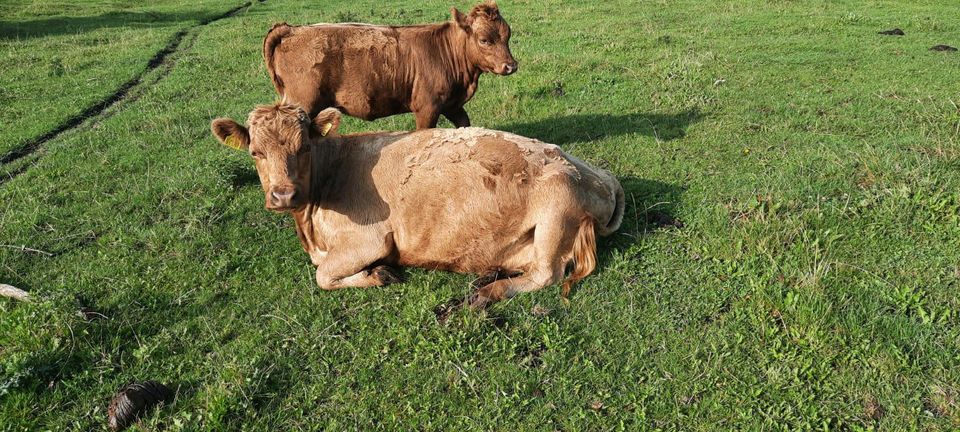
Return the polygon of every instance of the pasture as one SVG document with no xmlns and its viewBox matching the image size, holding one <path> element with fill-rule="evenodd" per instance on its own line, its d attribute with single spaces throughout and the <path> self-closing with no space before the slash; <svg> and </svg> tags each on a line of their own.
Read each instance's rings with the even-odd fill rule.
<svg viewBox="0 0 960 432">
<path fill-rule="evenodd" d="M 627 213 L 620 231 L 599 241 L 598 271 L 575 286 L 569 306 L 562 303 L 557 286 L 502 302 L 483 312 L 460 311 L 439 324 L 433 307 L 469 291 L 470 276 L 410 269 L 402 285 L 321 292 L 288 215 L 268 212 L 249 156 L 220 146 L 209 131 L 210 120 L 224 116 L 243 121 L 251 108 L 276 98 L 261 58 L 261 40 L 271 24 L 351 21 L 408 24 L 448 20 L 451 3 L 433 0 L 372 1 L 96 0 L 85 2 L 10 0 L 0 7 L 0 281 L 31 292 L 31 303 L 0 298 L 0 430 L 105 430 L 107 406 L 116 389 L 131 381 L 158 380 L 177 390 L 177 400 L 152 413 L 137 428 L 171 430 L 724 430 L 729 429 L 956 430 L 960 423 L 960 53 L 928 51 L 935 44 L 960 45 L 960 4 L 942 1 L 678 0 L 586 2 L 502 0 L 499 7 L 514 31 L 511 46 L 520 71 L 510 77 L 483 76 L 476 97 L 465 106 L 474 124 L 542 139 L 615 174 L 627 191 Z M 413 129 L 411 114 L 368 122 L 346 118 L 343 132 Z M 877 35 L 895 26 L 906 36 Z"/>
</svg>

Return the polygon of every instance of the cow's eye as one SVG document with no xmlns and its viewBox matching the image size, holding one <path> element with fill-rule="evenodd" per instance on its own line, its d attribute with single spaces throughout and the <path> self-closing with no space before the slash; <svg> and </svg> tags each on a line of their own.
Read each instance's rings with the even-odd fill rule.
<svg viewBox="0 0 960 432">
<path fill-rule="evenodd" d="M 253 151 L 252 153 L 251 151 L 251 156 L 256 159 L 262 159 L 264 158 L 264 154 L 261 152 L 257 151 Z"/>
<path fill-rule="evenodd" d="M 492 43 L 490 40 L 486 39 L 482 39 L 479 41 L 481 45 L 486 46 L 492 45 Z"/>
</svg>

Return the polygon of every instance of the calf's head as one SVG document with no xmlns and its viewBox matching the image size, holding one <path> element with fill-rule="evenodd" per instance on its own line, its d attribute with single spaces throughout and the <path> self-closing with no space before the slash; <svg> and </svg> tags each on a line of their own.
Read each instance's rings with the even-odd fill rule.
<svg viewBox="0 0 960 432">
<path fill-rule="evenodd" d="M 259 106 L 249 114 L 246 127 L 230 119 L 220 117 L 211 123 L 211 131 L 224 145 L 248 152 L 254 160 L 265 196 L 265 208 L 277 211 L 293 210 L 306 204 L 310 196 L 312 149 L 322 138 L 336 135 L 340 120 L 340 112 L 332 108 L 321 111 L 314 119 L 310 119 L 302 109 L 291 105 L 275 104 Z"/>
<path fill-rule="evenodd" d="M 518 65 L 511 53 L 509 46 L 511 31 L 510 27 L 500 14 L 496 1 L 491 0 L 486 3 L 477 5 L 466 16 L 453 7 L 451 12 L 453 22 L 467 34 L 467 44 L 466 48 L 468 59 L 482 70 L 486 72 L 491 72 L 501 75 L 510 75 L 518 70 Z"/>
</svg>

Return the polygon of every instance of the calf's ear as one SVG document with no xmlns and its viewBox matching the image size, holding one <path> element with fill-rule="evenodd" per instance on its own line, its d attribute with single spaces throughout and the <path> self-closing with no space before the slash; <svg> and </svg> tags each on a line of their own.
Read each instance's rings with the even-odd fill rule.
<svg viewBox="0 0 960 432">
<path fill-rule="evenodd" d="M 489 0 L 489 1 L 476 5 L 472 11 L 471 16 L 475 13 L 479 15 L 483 15 L 487 20 L 495 21 L 500 18 L 500 14 L 498 6 L 495 0 Z"/>
<path fill-rule="evenodd" d="M 471 30 L 471 26 L 473 22 L 473 18 L 465 15 L 458 10 L 454 7 L 455 8 L 451 8 L 451 19 L 453 23 L 457 25 L 461 28 L 468 32 L 472 31 Z"/>
<path fill-rule="evenodd" d="M 313 122 L 315 130 L 320 136 L 339 136 L 338 130 L 341 120 L 341 112 L 335 108 L 326 108 L 316 115 Z"/>
<path fill-rule="evenodd" d="M 211 130 L 221 143 L 229 147 L 239 150 L 248 150 L 250 141 L 248 132 L 245 127 L 228 118 L 219 118 L 211 122 Z"/>
</svg>

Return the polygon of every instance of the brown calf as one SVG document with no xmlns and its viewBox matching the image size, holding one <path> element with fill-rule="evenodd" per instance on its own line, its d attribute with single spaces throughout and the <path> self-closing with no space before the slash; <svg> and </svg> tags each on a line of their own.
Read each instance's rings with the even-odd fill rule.
<svg viewBox="0 0 960 432">
<path fill-rule="evenodd" d="M 263 51 L 266 65 L 277 92 L 285 103 L 300 105 L 311 117 L 326 107 L 335 107 L 349 115 L 368 120 L 409 112 L 415 113 L 417 129 L 433 128 L 442 114 L 458 127 L 470 127 L 470 120 L 463 106 L 474 95 L 482 71 L 508 75 L 516 71 L 518 66 L 509 49 L 510 27 L 500 15 L 497 5 L 492 2 L 475 6 L 467 16 L 453 8 L 451 22 L 403 27 L 357 24 L 322 24 L 292 27 L 285 23 L 275 25 L 265 37 Z"/>
<path fill-rule="evenodd" d="M 253 156 L 265 195 L 265 208 L 293 213 L 299 239 L 316 267 L 316 281 L 321 288 L 381 286 L 394 281 L 389 264 L 483 274 L 499 270 L 511 277 L 486 284 L 473 295 L 470 304 L 477 308 L 520 292 L 532 291 L 561 281 L 570 264 L 572 268 L 562 285 L 564 297 L 572 284 L 592 272 L 595 266 L 595 231 L 604 236 L 619 228 L 624 212 L 624 191 L 614 176 L 563 152 L 558 146 L 508 133 L 476 128 L 424 130 L 406 133 L 374 133 L 338 136 L 339 111 L 327 108 L 312 119 L 296 106 L 278 104 L 261 106 L 252 111 L 245 127 L 227 118 L 212 121 L 212 132 L 226 145 L 247 150 Z"/>
</svg>

